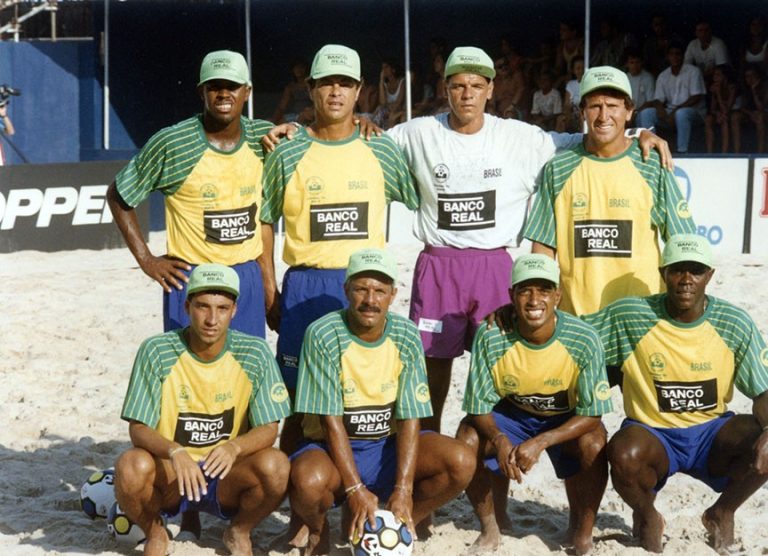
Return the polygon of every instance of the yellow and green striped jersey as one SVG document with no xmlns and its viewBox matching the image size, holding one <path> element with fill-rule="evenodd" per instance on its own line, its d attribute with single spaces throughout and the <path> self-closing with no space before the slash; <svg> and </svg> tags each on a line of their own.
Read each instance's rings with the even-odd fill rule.
<svg viewBox="0 0 768 556">
<path fill-rule="evenodd" d="M 599 158 L 587 153 L 582 144 L 560 153 L 545 166 L 533 207 L 523 233 L 526 238 L 556 249 L 561 271 L 562 300 L 559 309 L 578 315 L 594 312 L 619 298 L 654 294 L 663 291 L 663 283 L 658 271 L 660 260 L 658 234 L 665 240 L 676 233 L 696 233 L 694 223 L 673 174 L 661 167 L 657 153 L 653 152 L 646 163 L 636 140 L 625 152 L 614 158 Z"/>
<path fill-rule="evenodd" d="M 666 293 L 642 298 L 633 297 L 618 301 L 594 314 L 583 316 L 585 321 L 596 327 L 605 348 L 607 365 L 621 366 L 623 377 L 623 395 L 625 411 L 628 417 L 654 427 L 681 428 L 706 422 L 724 413 L 733 393 L 734 384 L 746 396 L 753 398 L 768 390 L 768 349 L 755 324 L 746 312 L 716 297 L 707 296 L 708 304 L 701 318 L 692 323 L 681 323 L 670 318 L 665 307 Z"/>
<path fill-rule="evenodd" d="M 400 201 L 412 210 L 419 207 L 418 195 L 410 173 L 399 147 L 387 136 L 373 137 L 368 141 L 361 139 L 358 129 L 346 140 L 330 142 L 311 138 L 305 129 L 300 129 L 292 141 L 284 141 L 266 159 L 264 177 L 264 204 L 261 211 L 261 220 L 270 224 L 284 217 L 286 234 L 283 258 L 289 266 L 305 266 L 317 268 L 345 268 L 352 252 L 369 247 L 384 248 L 385 242 L 386 206 L 390 201 Z"/>
<path fill-rule="evenodd" d="M 320 415 L 342 415 L 349 439 L 379 439 L 396 433 L 396 419 L 410 419 L 432 416 L 432 411 L 426 374 L 423 349 L 418 331 L 412 321 L 389 312 L 383 336 L 375 342 L 366 342 L 351 333 L 346 322 L 346 309 L 331 313 L 313 322 L 305 334 L 300 357 L 295 411 L 306 414 L 303 424 L 305 437 L 317 440 L 324 439 L 319 419 Z"/>
<path fill-rule="evenodd" d="M 215 360 L 208 362 L 201 361 L 189 349 L 183 337 L 187 329 L 179 329 L 149 338 L 141 346 L 136 357 L 121 416 L 126 420 L 140 422 L 155 429 L 164 437 L 180 444 L 197 460 L 202 459 L 216 446 L 247 432 L 250 428 L 277 421 L 291 414 L 287 391 L 272 353 L 263 339 L 230 330 L 223 350 Z"/>
<path fill-rule="evenodd" d="M 262 197 L 263 154 L 260 139 L 273 127 L 269 122 L 241 118 L 241 139 L 235 150 L 224 152 L 214 147 L 207 140 L 200 115 L 163 129 L 155 134 L 140 151 L 116 177 L 116 188 L 125 202 L 134 207 L 143 201 L 154 191 L 161 191 L 165 196 L 165 207 L 168 254 L 196 265 L 214 262 L 229 265 L 239 264 L 256 259 L 263 251 L 258 213 Z"/>
<path fill-rule="evenodd" d="M 539 345 L 529 343 L 514 330 L 505 333 L 495 326 L 489 329 L 484 326 L 479 327 L 474 339 L 469 373 L 463 401 L 463 411 L 473 415 L 489 414 L 500 400 L 505 400 L 522 410 L 535 415 L 546 416 L 565 414 L 571 412 L 584 416 L 599 416 L 612 411 L 610 387 L 606 375 L 603 351 L 595 329 L 569 314 L 556 311 L 557 321 L 554 334 L 546 343 Z"/>
</svg>

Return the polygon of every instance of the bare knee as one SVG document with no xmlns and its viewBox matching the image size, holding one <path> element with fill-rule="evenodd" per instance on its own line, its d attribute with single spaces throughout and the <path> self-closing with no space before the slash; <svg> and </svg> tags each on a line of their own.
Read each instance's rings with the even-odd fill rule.
<svg viewBox="0 0 768 556">
<path fill-rule="evenodd" d="M 135 492 L 153 481 L 156 470 L 156 465 L 154 457 L 148 452 L 141 448 L 130 448 L 119 457 L 115 465 L 115 481 L 116 487 L 126 493 Z"/>
<path fill-rule="evenodd" d="M 268 491 L 280 491 L 284 494 L 290 475 L 290 462 L 286 454 L 279 450 L 274 448 L 267 448 L 256 453 L 253 458 L 252 465 L 254 472 L 264 487 Z"/>
<path fill-rule="evenodd" d="M 446 465 L 448 473 L 454 483 L 465 485 L 469 483 L 475 472 L 477 461 L 477 452 L 467 445 L 460 442 L 454 442 L 446 458 Z"/>
<path fill-rule="evenodd" d="M 307 499 L 318 500 L 324 496 L 330 489 L 331 478 L 325 466 L 321 465 L 316 465 L 313 460 L 300 458 L 293 462 L 290 471 L 290 487 L 291 497 L 299 494 L 302 498 Z"/>
<path fill-rule="evenodd" d="M 601 457 L 605 457 L 605 449 L 607 442 L 607 434 L 604 427 L 601 425 L 594 430 L 581 436 L 578 440 L 578 445 L 582 467 L 589 467 Z"/>
<path fill-rule="evenodd" d="M 480 440 L 479 435 L 476 429 L 473 425 L 469 417 L 465 417 L 460 423 L 459 427 L 456 434 L 456 439 L 464 443 L 476 454 L 479 450 Z"/>
</svg>

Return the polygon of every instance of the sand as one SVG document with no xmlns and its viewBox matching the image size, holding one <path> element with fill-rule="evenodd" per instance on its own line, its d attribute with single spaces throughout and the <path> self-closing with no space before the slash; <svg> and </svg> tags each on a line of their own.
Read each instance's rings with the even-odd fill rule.
<svg viewBox="0 0 768 556">
<path fill-rule="evenodd" d="M 127 424 L 118 418 L 136 349 L 143 338 L 161 331 L 161 296 L 159 287 L 140 271 L 127 249 L 104 251 L 74 251 L 57 253 L 21 252 L 0 255 L 0 299 L 3 308 L 0 329 L 0 404 L 3 413 L 0 428 L 0 555 L 138 554 L 138 550 L 117 544 L 107 533 L 104 520 L 91 521 L 79 508 L 79 488 L 92 471 L 109 467 L 128 444 Z M 515 529 L 504 537 L 499 554 L 531 555 L 565 554 L 559 544 L 567 523 L 568 512 L 563 484 L 555 478 L 547 458 L 543 458 L 521 485 L 513 487 L 508 507 Z M 656 505 L 666 518 L 665 555 L 714 555 L 699 519 L 703 510 L 715 500 L 715 493 L 691 478 L 677 474 L 659 496 Z M 744 255 L 722 259 L 708 291 L 748 310 L 765 336 L 768 331 L 768 305 L 765 293 L 768 258 Z M 478 532 L 478 524 L 464 495 L 436 512 L 436 535 L 417 545 L 417 555 L 465 554 Z M 631 542 L 631 513 L 609 484 L 595 528 L 595 555 L 646 553 Z M 768 487 L 761 488 L 737 513 L 735 554 L 768 554 Z M 173 553 L 180 556 L 226 554 L 221 539 L 223 523 L 204 515 L 204 533 L 201 542 L 172 543 Z M 456 361 L 443 432 L 454 433 L 460 417 L 460 403 L 468 365 L 467 355 Z M 410 294 L 410 281 L 418 246 L 392 246 L 399 258 L 401 277 L 395 311 L 406 315 Z M 263 549 L 286 526 L 286 503 L 253 532 L 254 545 Z M 614 390 L 617 412 L 604 419 L 610 433 L 616 430 L 621 419 L 621 405 Z M 751 402 L 737 393 L 730 407 L 738 412 L 750 412 Z M 152 252 L 163 253 L 164 237 L 162 233 L 151 236 Z M 334 539 L 338 530 L 338 511 L 331 513 Z M 331 552 L 335 555 L 349 554 L 349 548 L 340 545 Z M 178 532 L 178 523 L 169 523 L 171 533 Z M 275 336 L 268 337 L 274 348 Z"/>
</svg>

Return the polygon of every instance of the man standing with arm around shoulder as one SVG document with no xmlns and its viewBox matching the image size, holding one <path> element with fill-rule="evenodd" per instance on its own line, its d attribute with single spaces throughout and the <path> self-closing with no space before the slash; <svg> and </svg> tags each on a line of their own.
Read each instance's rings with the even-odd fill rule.
<svg viewBox="0 0 768 556">
<path fill-rule="evenodd" d="M 128 421 L 132 447 L 120 456 L 115 467 L 115 492 L 118 503 L 129 518 L 138 524 L 146 535 L 144 556 L 166 556 L 169 540 L 160 515 L 172 516 L 184 511 L 204 511 L 230 521 L 222 541 L 234 556 L 252 555 L 250 531 L 274 510 L 285 496 L 289 472 L 288 456 L 271 446 L 276 441 L 279 420 L 290 414 L 288 396 L 271 352 L 264 340 L 234 331 L 229 328 L 237 309 L 239 278 L 233 269 L 218 264 L 203 264 L 190 274 L 185 305 L 190 321 L 188 327 L 151 337 L 143 343 L 137 355 L 122 412 L 122 418 Z"/>
</svg>

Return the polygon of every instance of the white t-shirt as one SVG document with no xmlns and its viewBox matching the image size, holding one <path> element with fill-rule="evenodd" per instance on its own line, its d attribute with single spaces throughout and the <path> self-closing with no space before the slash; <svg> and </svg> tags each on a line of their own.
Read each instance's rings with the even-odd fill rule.
<svg viewBox="0 0 768 556">
<path fill-rule="evenodd" d="M 712 37 L 710 45 L 704 50 L 699 39 L 692 40 L 687 46 L 684 57 L 684 63 L 694 65 L 704 72 L 718 65 L 729 63 L 729 59 L 726 45 L 719 37 Z"/>
<path fill-rule="evenodd" d="M 580 101 L 580 82 L 575 79 L 571 79 L 566 85 L 565 90 L 570 96 L 570 101 L 572 109 L 577 109 L 579 105 Z"/>
<path fill-rule="evenodd" d="M 647 102 L 654 100 L 655 86 L 655 80 L 652 74 L 644 69 L 639 74 L 635 76 L 627 72 L 632 92 L 632 99 L 636 108 L 638 108 Z"/>
<path fill-rule="evenodd" d="M 414 222 L 414 235 L 427 245 L 487 249 L 517 245 L 525 216 L 529 197 L 533 192 L 538 174 L 557 149 L 569 148 L 581 141 L 582 135 L 548 133 L 535 126 L 516 120 L 502 119 L 485 113 L 483 127 L 479 132 L 469 135 L 453 131 L 448 124 L 448 113 L 417 118 L 386 131 L 402 149 L 409 167 L 417 182 L 421 203 Z"/>
<path fill-rule="evenodd" d="M 697 95 L 705 95 L 706 93 L 702 72 L 696 66 L 684 63 L 678 75 L 673 75 L 670 67 L 659 74 L 656 82 L 655 95 L 655 99 L 663 102 L 667 113 L 671 112 L 686 101 L 692 96 Z M 699 104 L 694 107 L 701 111 L 705 111 L 705 103 L 703 97 Z"/>
<path fill-rule="evenodd" d="M 550 116 L 562 113 L 562 101 L 560 93 L 556 89 L 552 89 L 549 93 L 545 94 L 540 90 L 536 91 L 533 96 L 531 114 L 537 115 Z"/>
</svg>

